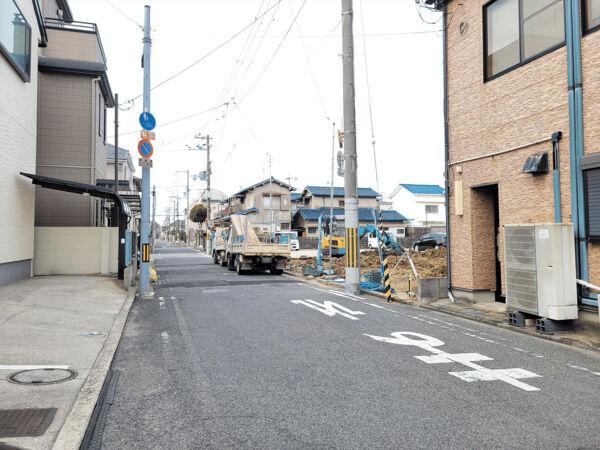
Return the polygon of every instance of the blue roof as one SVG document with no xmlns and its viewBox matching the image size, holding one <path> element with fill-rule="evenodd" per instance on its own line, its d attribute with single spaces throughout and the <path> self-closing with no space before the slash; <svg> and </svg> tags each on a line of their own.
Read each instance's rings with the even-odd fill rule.
<svg viewBox="0 0 600 450">
<path fill-rule="evenodd" d="M 297 192 L 293 192 L 289 195 L 291 195 L 291 201 L 293 202 L 298 200 L 302 197 L 302 193 Z"/>
<path fill-rule="evenodd" d="M 410 192 L 414 194 L 435 195 L 443 195 L 446 191 L 438 185 L 424 184 L 399 184 L 404 188 Z"/>
<path fill-rule="evenodd" d="M 331 209 L 326 207 L 322 207 L 320 208 L 299 208 L 298 212 L 305 220 L 314 221 L 318 220 L 319 216 L 323 214 L 329 215 Z M 383 222 L 401 222 L 409 220 L 405 216 L 394 210 L 382 210 L 381 213 Z M 374 209 L 370 208 L 359 208 L 359 222 L 373 222 L 373 213 Z M 344 215 L 344 208 L 334 208 L 333 213 L 335 216 Z M 377 217 L 377 212 L 375 209 L 375 213 Z"/>
<path fill-rule="evenodd" d="M 306 186 L 305 190 L 316 196 L 330 196 L 331 190 L 330 186 Z M 381 195 L 371 188 L 364 188 L 358 187 L 358 198 L 376 198 Z M 344 197 L 344 187 L 334 187 L 334 197 Z"/>
</svg>

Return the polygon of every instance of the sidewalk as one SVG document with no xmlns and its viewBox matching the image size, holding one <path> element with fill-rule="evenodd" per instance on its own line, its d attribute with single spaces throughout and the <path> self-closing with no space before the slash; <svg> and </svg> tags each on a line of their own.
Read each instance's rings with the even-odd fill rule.
<svg viewBox="0 0 600 450">
<path fill-rule="evenodd" d="M 41 426 L 41 436 L 33 437 L 31 430 L 25 431 L 23 437 L 7 437 L 18 433 L 19 429 L 0 428 L 0 443 L 30 449 L 68 448 L 77 449 L 83 437 L 119 340 L 133 298 L 116 279 L 102 276 L 48 276 L 34 278 L 0 288 L 0 405 L 1 423 L 20 428 L 28 425 L 26 416 L 37 411 L 20 412 L 21 421 L 12 423 L 20 416 L 3 410 L 39 408 L 48 409 L 38 423 L 50 423 L 46 430 Z M 15 375 L 25 385 L 8 381 L 12 374 L 31 369 L 36 370 Z M 36 421 L 29 420 L 29 425 L 35 425 Z M 71 379 L 61 381 L 70 375 Z"/>
</svg>

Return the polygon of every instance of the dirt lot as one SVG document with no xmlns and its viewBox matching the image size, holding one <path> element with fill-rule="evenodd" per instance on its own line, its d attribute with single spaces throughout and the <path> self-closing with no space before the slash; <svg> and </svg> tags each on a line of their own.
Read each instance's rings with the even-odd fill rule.
<svg viewBox="0 0 600 450">
<path fill-rule="evenodd" d="M 433 249 L 422 252 L 410 252 L 410 255 L 417 269 L 417 273 L 420 278 L 443 277 L 447 275 L 447 271 L 446 248 Z M 391 278 L 393 288 L 400 292 L 416 291 L 416 284 L 408 260 L 404 257 L 399 265 L 400 256 L 394 254 L 389 256 L 388 260 L 390 269 L 392 271 Z M 361 268 L 361 274 L 380 269 L 379 257 L 377 251 L 369 251 L 360 254 Z M 288 262 L 288 270 L 295 273 L 302 273 L 304 265 L 315 265 L 315 258 L 306 258 L 302 259 L 292 260 Z M 333 267 L 337 276 L 344 277 L 344 272 L 345 258 L 333 258 Z M 324 265 L 325 269 L 329 267 L 329 261 L 325 258 Z"/>
</svg>

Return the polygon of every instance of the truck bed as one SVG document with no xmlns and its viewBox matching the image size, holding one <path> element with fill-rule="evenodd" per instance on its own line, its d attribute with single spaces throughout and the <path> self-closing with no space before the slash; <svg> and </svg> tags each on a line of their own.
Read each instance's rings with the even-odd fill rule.
<svg viewBox="0 0 600 450">
<path fill-rule="evenodd" d="M 244 256 L 275 256 L 290 257 L 290 244 L 262 243 L 254 243 L 244 242 L 237 244 L 232 244 L 230 250 L 231 253 L 236 254 L 241 254 Z"/>
</svg>

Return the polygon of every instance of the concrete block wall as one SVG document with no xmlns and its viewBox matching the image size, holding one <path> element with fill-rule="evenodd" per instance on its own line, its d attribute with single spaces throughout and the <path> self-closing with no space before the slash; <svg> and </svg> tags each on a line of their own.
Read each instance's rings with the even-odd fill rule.
<svg viewBox="0 0 600 450">
<path fill-rule="evenodd" d="M 33 261 L 33 275 L 52 275 L 103 274 L 116 273 L 118 265 L 118 228 L 96 227 L 35 227 L 35 253 Z"/>
</svg>

